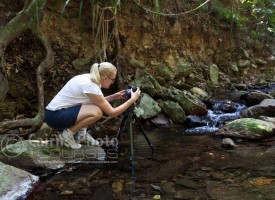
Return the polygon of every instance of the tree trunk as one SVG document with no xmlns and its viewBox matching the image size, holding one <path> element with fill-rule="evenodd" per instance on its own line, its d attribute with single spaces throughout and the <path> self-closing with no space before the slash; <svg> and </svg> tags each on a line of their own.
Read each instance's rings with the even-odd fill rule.
<svg viewBox="0 0 275 200">
<path fill-rule="evenodd" d="M 23 10 L 6 25 L 0 29 L 0 66 L 4 73 L 5 60 L 4 57 L 5 49 L 14 39 L 27 30 L 32 30 L 35 35 L 42 44 L 46 52 L 46 57 L 40 64 L 37 69 L 36 74 L 38 95 L 38 111 L 37 115 L 33 118 L 29 119 L 11 120 L 11 121 L 0 122 L 0 133 L 4 133 L 11 129 L 15 129 L 21 127 L 25 127 L 29 128 L 26 133 L 32 132 L 38 129 L 42 125 L 44 118 L 44 94 L 43 79 L 44 69 L 52 67 L 54 63 L 54 57 L 53 53 L 52 48 L 47 38 L 41 31 L 39 28 L 39 24 L 43 18 L 46 6 L 46 0 L 32 0 L 27 2 Z"/>
</svg>

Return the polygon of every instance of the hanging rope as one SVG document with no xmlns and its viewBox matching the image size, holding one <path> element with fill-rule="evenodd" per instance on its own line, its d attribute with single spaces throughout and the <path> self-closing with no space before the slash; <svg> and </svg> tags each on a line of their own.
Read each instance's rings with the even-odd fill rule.
<svg viewBox="0 0 275 200">
<path fill-rule="evenodd" d="M 145 7 L 139 3 L 135 0 L 134 1 L 135 3 L 143 9 L 148 12 L 159 15 L 166 16 L 175 16 L 184 15 L 192 12 L 199 9 L 201 7 L 208 3 L 211 0 L 207 0 L 199 6 L 191 10 L 185 12 L 179 13 L 173 14 L 175 13 L 161 13 L 153 11 Z"/>
</svg>

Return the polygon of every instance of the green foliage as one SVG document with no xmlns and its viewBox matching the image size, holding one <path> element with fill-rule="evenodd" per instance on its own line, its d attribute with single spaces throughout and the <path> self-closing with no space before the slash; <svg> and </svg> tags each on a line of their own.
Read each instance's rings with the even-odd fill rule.
<svg viewBox="0 0 275 200">
<path fill-rule="evenodd" d="M 274 0 L 236 0 L 232 1 L 214 0 L 212 3 L 212 11 L 216 17 L 222 20 L 231 24 L 231 30 L 233 25 L 235 27 L 240 31 L 247 36 L 246 39 L 248 43 L 256 45 L 258 40 L 267 39 L 271 37 L 275 36 L 275 4 Z"/>
<path fill-rule="evenodd" d="M 243 7 L 246 8 L 251 15 L 251 21 L 255 23 L 256 26 L 255 29 L 257 33 L 257 36 L 263 36 L 269 34 L 267 35 L 275 36 L 275 2 L 272 0 L 247 0 L 243 0 L 242 3 L 243 3 Z"/>
<path fill-rule="evenodd" d="M 234 23 L 240 28 L 244 26 L 245 22 L 247 22 L 249 19 L 244 15 L 240 12 L 240 8 L 236 8 L 230 5 L 225 6 L 221 1 L 215 1 L 213 5 L 213 11 L 222 19 L 231 23 L 232 22 Z"/>
</svg>

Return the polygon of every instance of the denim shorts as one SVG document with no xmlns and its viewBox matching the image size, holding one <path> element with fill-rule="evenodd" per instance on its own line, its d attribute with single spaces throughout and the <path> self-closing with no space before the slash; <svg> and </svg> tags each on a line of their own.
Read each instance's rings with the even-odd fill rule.
<svg viewBox="0 0 275 200">
<path fill-rule="evenodd" d="M 70 127 L 74 125 L 75 125 L 81 106 L 82 105 L 78 105 L 76 106 L 75 106 L 67 108 L 63 108 L 59 110 L 53 111 L 46 109 L 45 110 L 45 121 L 49 127 L 59 130 L 62 130 Z"/>
</svg>

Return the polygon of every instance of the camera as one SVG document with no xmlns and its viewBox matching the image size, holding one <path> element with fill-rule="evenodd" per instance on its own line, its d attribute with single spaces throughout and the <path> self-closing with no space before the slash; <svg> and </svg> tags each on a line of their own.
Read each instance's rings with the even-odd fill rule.
<svg viewBox="0 0 275 200">
<path fill-rule="evenodd" d="M 125 93 L 125 95 L 127 99 L 130 99 L 131 97 L 131 91 L 135 92 L 137 89 L 137 87 L 135 86 L 130 85 L 126 88 Z"/>
</svg>

